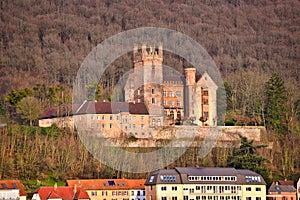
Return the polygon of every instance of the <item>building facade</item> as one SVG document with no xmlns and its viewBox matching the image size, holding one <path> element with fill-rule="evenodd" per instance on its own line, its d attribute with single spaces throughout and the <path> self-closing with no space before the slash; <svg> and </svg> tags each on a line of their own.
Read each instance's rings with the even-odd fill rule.
<svg viewBox="0 0 300 200">
<path fill-rule="evenodd" d="M 145 200 L 145 188 L 144 184 L 146 180 L 144 179 L 91 179 L 89 180 L 67 180 L 67 184 L 74 187 L 76 185 L 86 190 L 91 199 L 92 200 Z"/>
<path fill-rule="evenodd" d="M 249 170 L 239 170 L 232 168 L 177 168 L 169 170 L 159 170 L 151 174 L 145 183 L 146 195 L 146 199 L 153 200 L 262 200 L 266 199 L 266 184 L 262 176 Z"/>
</svg>

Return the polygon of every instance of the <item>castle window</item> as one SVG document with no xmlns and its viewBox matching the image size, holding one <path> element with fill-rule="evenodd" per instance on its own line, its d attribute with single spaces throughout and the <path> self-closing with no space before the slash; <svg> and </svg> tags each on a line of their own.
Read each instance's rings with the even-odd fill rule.
<svg viewBox="0 0 300 200">
<path fill-rule="evenodd" d="M 97 124 L 97 128 L 99 129 L 100 128 L 100 124 Z"/>
<path fill-rule="evenodd" d="M 97 120 L 100 120 L 100 116 L 97 116 Z"/>
<path fill-rule="evenodd" d="M 156 69 L 155 68 L 155 65 L 153 60 L 152 62 L 152 70 Z"/>
<path fill-rule="evenodd" d="M 152 126 L 155 126 L 155 119 L 152 119 Z"/>
<path fill-rule="evenodd" d="M 155 104 L 155 98 L 152 98 L 152 104 Z"/>
<path fill-rule="evenodd" d="M 167 91 L 163 91 L 163 96 L 166 97 L 167 97 Z"/>
<path fill-rule="evenodd" d="M 91 118 L 91 120 L 94 120 L 94 115 L 92 115 Z"/>
<path fill-rule="evenodd" d="M 157 121 L 158 126 L 161 126 L 161 120 L 159 118 Z"/>
<path fill-rule="evenodd" d="M 112 124 L 110 124 L 110 128 L 112 128 Z"/>
<path fill-rule="evenodd" d="M 181 97 L 181 91 L 176 91 L 176 95 L 177 97 Z"/>
<path fill-rule="evenodd" d="M 110 120 L 114 119 L 113 118 L 111 114 L 110 116 Z"/>
<path fill-rule="evenodd" d="M 144 129 L 144 124 L 141 124 L 141 128 Z"/>
<path fill-rule="evenodd" d="M 91 124 L 91 128 L 93 129 L 94 128 L 94 124 Z"/>
<path fill-rule="evenodd" d="M 170 111 L 170 118 L 173 119 L 174 119 L 174 111 Z"/>
<path fill-rule="evenodd" d="M 144 120 L 144 116 L 141 116 L 141 120 Z"/>
<path fill-rule="evenodd" d="M 208 105 L 208 99 L 203 99 L 203 103 L 204 105 Z"/>
<path fill-rule="evenodd" d="M 203 91 L 203 96 L 208 96 L 208 91 L 206 90 Z"/>
<path fill-rule="evenodd" d="M 136 125 L 134 123 L 133 126 L 134 130 L 136 127 Z"/>
<path fill-rule="evenodd" d="M 153 88 L 152 87 L 151 93 L 154 94 L 155 93 L 155 89 Z"/>
<path fill-rule="evenodd" d="M 174 101 L 170 101 L 169 104 L 170 102 L 170 106 L 174 106 Z"/>
<path fill-rule="evenodd" d="M 105 115 L 102 115 L 102 120 L 105 120 Z"/>
<path fill-rule="evenodd" d="M 165 106 L 167 105 L 167 101 L 165 99 L 163 102 Z"/>
<path fill-rule="evenodd" d="M 181 106 L 181 102 L 179 101 L 176 102 L 176 103 L 179 108 Z"/>
<path fill-rule="evenodd" d="M 105 128 L 105 124 L 102 124 L 102 128 Z"/>
<path fill-rule="evenodd" d="M 174 97 L 174 92 L 172 90 L 170 93 L 170 97 Z"/>
<path fill-rule="evenodd" d="M 181 119 L 181 112 L 179 110 L 177 113 L 177 119 Z"/>
<path fill-rule="evenodd" d="M 209 113 L 208 112 L 204 112 L 204 117 L 208 117 L 209 115 Z"/>
</svg>

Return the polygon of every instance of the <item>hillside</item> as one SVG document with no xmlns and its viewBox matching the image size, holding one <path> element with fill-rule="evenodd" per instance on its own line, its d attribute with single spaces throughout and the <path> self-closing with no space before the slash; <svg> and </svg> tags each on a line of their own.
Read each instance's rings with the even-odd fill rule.
<svg viewBox="0 0 300 200">
<path fill-rule="evenodd" d="M 0 178 L 16 178 L 24 180 L 33 180 L 40 179 L 44 181 L 63 181 L 69 178 L 83 178 L 144 177 L 146 174 L 128 174 L 108 168 L 92 157 L 81 143 L 76 133 L 66 130 L 60 130 L 55 126 L 48 128 L 41 128 L 33 126 L 22 126 L 30 124 L 17 111 L 18 103 L 26 96 L 34 96 L 43 109 L 51 106 L 71 103 L 72 85 L 81 63 L 91 50 L 107 38 L 123 31 L 145 26 L 162 27 L 176 30 L 189 36 L 198 42 L 206 49 L 221 71 L 227 95 L 227 112 L 226 125 L 267 125 L 265 142 L 270 146 L 258 152 L 270 161 L 266 165 L 270 173 L 269 178 L 295 178 L 300 173 L 300 89 L 300 1 L 296 0 L 223 0 L 155 0 L 151 1 L 141 0 L 23 0 L 0 0 L 0 39 L 1 45 L 0 68 L 0 125 L 7 122 L 8 126 L 0 127 L 1 154 L 0 159 Z M 198 156 L 199 148 L 190 148 L 183 156 L 169 167 L 180 166 L 227 166 L 229 159 L 233 154 L 234 148 L 216 148 L 206 157 L 200 160 Z M 106 98 L 119 77 L 132 67 L 132 54 L 127 54 L 115 61 L 102 79 L 101 98 Z M 164 63 L 177 69 L 189 64 L 173 55 L 165 54 Z M 132 150 L 145 152 L 154 150 L 137 148 Z M 35 183 L 26 185 L 31 189 L 35 189 Z M 5 101 L 5 97 L 10 97 L 10 101 Z M 272 98 L 272 94 L 278 95 Z"/>
<path fill-rule="evenodd" d="M 5 96 L 9 90 L 32 86 L 36 83 L 45 83 L 49 85 L 61 84 L 71 86 L 78 68 L 91 49 L 108 37 L 125 30 L 146 26 L 153 26 L 169 28 L 182 32 L 193 38 L 205 47 L 216 63 L 225 79 L 234 72 L 242 68 L 254 69 L 263 73 L 279 72 L 287 82 L 299 85 L 299 60 L 300 2 L 296 0 L 284 1 L 248 1 L 237 0 L 217 1 L 174 0 L 164 1 L 160 0 L 150 1 L 122 1 L 116 0 L 112 1 L 80 0 L 57 0 L 53 1 L 41 0 L 2 0 L 1 5 L 1 19 L 0 23 L 1 37 L 0 89 L 1 97 Z M 131 67 L 131 59 L 124 59 L 116 67 L 115 74 L 116 78 Z M 166 62 L 175 64 L 179 61 L 171 61 L 166 58 Z"/>
</svg>

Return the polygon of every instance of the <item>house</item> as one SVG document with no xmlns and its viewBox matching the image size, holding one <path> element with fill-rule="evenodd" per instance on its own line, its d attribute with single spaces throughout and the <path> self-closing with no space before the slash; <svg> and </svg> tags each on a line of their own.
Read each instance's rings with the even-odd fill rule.
<svg viewBox="0 0 300 200">
<path fill-rule="evenodd" d="M 296 200 L 296 189 L 294 186 L 294 182 L 292 181 L 288 181 L 284 180 L 286 181 L 279 181 L 273 182 L 268 190 L 267 199 L 270 200 Z"/>
<path fill-rule="evenodd" d="M 5 199 L 26 200 L 26 195 L 27 195 L 24 189 L 24 187 L 19 180 L 0 180 L 0 199 Z"/>
<path fill-rule="evenodd" d="M 146 199 L 153 200 L 187 200 L 191 199 L 198 200 L 202 199 L 209 200 L 217 199 L 220 200 L 262 200 L 266 198 L 266 184 L 262 176 L 250 170 L 240 170 L 232 168 L 178 168 L 167 170 L 164 169 L 151 173 L 145 184 L 146 194 Z"/>
<path fill-rule="evenodd" d="M 131 200 L 145 200 L 145 188 L 144 184 L 146 180 L 142 179 L 96 179 L 84 180 L 67 180 L 67 185 L 72 186 L 77 185 L 86 190 L 92 200 L 112 200 L 116 199 Z"/>
<path fill-rule="evenodd" d="M 73 187 L 69 186 L 60 186 L 58 187 L 55 183 L 55 186 L 43 186 L 36 190 L 33 194 L 32 200 L 53 200 L 51 199 L 60 200 L 90 200 L 90 198 L 87 192 L 83 189 L 74 185 Z"/>
</svg>

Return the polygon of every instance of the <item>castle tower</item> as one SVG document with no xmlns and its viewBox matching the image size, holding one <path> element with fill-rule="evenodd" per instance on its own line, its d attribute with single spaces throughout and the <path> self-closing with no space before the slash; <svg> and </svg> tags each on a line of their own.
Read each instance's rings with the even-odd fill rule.
<svg viewBox="0 0 300 200">
<path fill-rule="evenodd" d="M 141 48 L 138 47 L 138 45 L 134 45 L 133 54 L 134 72 L 128 76 L 128 80 L 125 87 L 125 101 L 144 102 L 148 109 L 150 115 L 158 116 L 162 116 L 163 114 L 162 86 L 163 82 L 163 70 L 162 66 L 163 60 L 163 48 L 161 44 L 159 44 L 157 49 L 154 45 L 147 46 L 146 44 L 142 44 Z"/>
<path fill-rule="evenodd" d="M 196 77 L 196 69 L 194 68 L 185 68 L 185 76 L 186 80 L 185 91 L 184 106 L 185 116 L 189 118 L 190 117 L 194 117 L 196 113 L 195 114 L 194 107 L 195 109 L 194 102 L 195 89 Z"/>
</svg>

